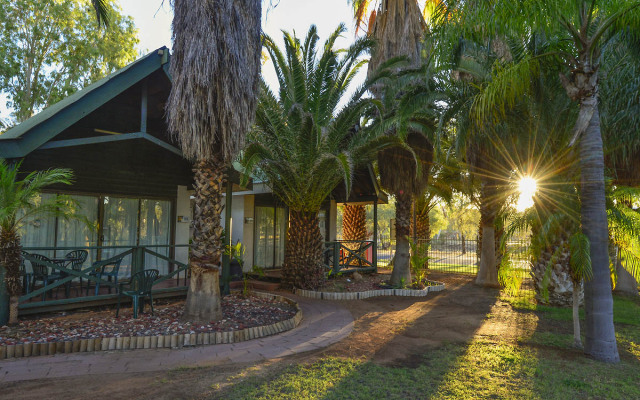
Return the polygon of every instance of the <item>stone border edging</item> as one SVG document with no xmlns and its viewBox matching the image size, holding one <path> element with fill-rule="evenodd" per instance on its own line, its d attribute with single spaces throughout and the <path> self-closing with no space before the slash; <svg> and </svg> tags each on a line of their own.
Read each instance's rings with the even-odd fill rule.
<svg viewBox="0 0 640 400">
<path fill-rule="evenodd" d="M 258 297 L 269 298 L 282 301 L 294 306 L 297 311 L 294 317 L 283 321 L 268 325 L 243 329 L 238 331 L 216 332 L 207 332 L 191 334 L 158 335 L 152 336 L 107 337 L 88 339 L 79 339 L 61 342 L 35 343 L 29 343 L 0 346 L 0 360 L 12 358 L 30 357 L 63 353 L 69 353 L 141 349 L 164 348 L 174 349 L 192 346 L 236 343 L 273 335 L 293 329 L 299 325 L 302 319 L 302 311 L 296 302 L 283 296 L 261 292 L 251 292 Z"/>
<path fill-rule="evenodd" d="M 431 281 L 438 284 L 432 286 L 428 286 L 424 289 L 419 290 L 413 289 L 384 289 L 372 290 L 361 292 L 321 292 L 309 290 L 297 289 L 295 290 L 295 294 L 305 297 L 314 299 L 333 300 L 353 300 L 366 299 L 371 297 L 384 296 L 405 296 L 409 297 L 413 296 L 418 297 L 424 297 L 430 292 L 438 292 L 445 289 L 445 285 L 443 282 Z"/>
</svg>

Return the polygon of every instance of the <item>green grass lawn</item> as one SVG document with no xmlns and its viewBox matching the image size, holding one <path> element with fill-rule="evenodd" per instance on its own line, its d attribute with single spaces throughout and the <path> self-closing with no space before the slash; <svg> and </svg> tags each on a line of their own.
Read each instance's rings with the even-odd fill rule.
<svg viewBox="0 0 640 400">
<path fill-rule="evenodd" d="M 513 312 L 536 314 L 539 320 L 562 326 L 564 333 L 537 330 L 514 342 L 487 341 L 477 336 L 468 344 L 447 344 L 430 351 L 417 354 L 411 365 L 395 366 L 378 365 L 362 359 L 326 357 L 309 364 L 302 363 L 274 369 L 258 374 L 247 372 L 231 379 L 213 395 L 222 399 L 493 399 L 640 399 L 640 301 L 621 298 L 615 298 L 615 319 L 622 360 L 617 366 L 601 363 L 586 358 L 580 350 L 571 348 L 573 336 L 565 331 L 571 326 L 571 310 L 537 306 L 531 303 L 516 303 Z"/>
</svg>

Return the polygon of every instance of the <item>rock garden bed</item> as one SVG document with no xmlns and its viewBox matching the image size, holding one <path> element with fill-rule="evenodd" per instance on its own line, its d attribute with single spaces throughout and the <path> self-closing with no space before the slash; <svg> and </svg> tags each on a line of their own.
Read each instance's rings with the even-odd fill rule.
<svg viewBox="0 0 640 400">
<path fill-rule="evenodd" d="M 388 281 L 390 277 L 390 273 L 383 273 L 361 274 L 355 273 L 351 275 L 344 275 L 329 279 L 322 287 L 315 291 L 298 289 L 294 292 L 298 295 L 311 298 L 333 300 L 353 300 L 379 296 L 425 296 L 430 292 L 435 292 L 444 290 L 445 285 L 441 282 L 426 280 L 420 285 L 416 287 L 398 288 L 394 288 L 389 285 Z"/>
<path fill-rule="evenodd" d="M 294 328 L 301 320 L 302 314 L 296 303 L 281 296 L 255 292 L 246 297 L 236 293 L 222 298 L 223 319 L 209 324 L 196 324 L 181 320 L 185 301 L 167 303 L 155 302 L 155 315 L 151 315 L 148 305 L 138 319 L 133 319 L 131 307 L 121 309 L 119 318 L 115 318 L 115 311 L 89 311 L 44 318 L 40 317 L 28 317 L 20 321 L 19 325 L 0 327 L 0 359 L 7 358 L 73 352 L 167 347 L 171 348 L 204 344 L 232 343 L 275 334 Z"/>
</svg>

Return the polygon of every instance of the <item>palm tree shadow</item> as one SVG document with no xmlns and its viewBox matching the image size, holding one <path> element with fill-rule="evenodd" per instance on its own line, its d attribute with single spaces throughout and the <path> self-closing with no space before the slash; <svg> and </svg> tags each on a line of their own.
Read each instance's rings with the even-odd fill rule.
<svg viewBox="0 0 640 400">
<path fill-rule="evenodd" d="M 376 298 L 366 301 L 382 309 L 386 303 L 398 303 L 398 311 L 368 314 L 358 319 L 357 328 L 349 338 L 324 352 L 324 356 L 344 356 L 367 359 L 347 376 L 341 378 L 339 382 L 322 397 L 328 399 L 346 395 L 350 398 L 377 398 L 381 396 L 389 398 L 427 398 L 436 393 L 450 371 L 456 369 L 465 355 L 467 347 L 478 334 L 496 303 L 499 294 L 497 290 L 479 288 L 467 280 L 433 296 L 423 299 Z M 412 380 L 411 376 L 424 378 L 424 366 L 429 370 L 429 379 L 416 384 Z M 396 374 L 389 369 L 401 369 L 400 379 L 385 380 L 388 374 Z M 380 379 L 370 379 L 379 374 Z M 403 383 L 403 377 L 410 377 Z M 353 383 L 360 382 L 360 386 Z"/>
</svg>

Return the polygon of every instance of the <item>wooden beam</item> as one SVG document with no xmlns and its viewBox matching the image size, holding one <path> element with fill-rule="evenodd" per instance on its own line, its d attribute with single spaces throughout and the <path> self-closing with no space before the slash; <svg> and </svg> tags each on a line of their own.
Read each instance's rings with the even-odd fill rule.
<svg viewBox="0 0 640 400">
<path fill-rule="evenodd" d="M 140 137 L 153 143 L 167 150 L 172 152 L 177 155 L 181 157 L 183 157 L 181 150 L 168 143 L 149 134 L 145 132 L 140 132 Z"/>
<path fill-rule="evenodd" d="M 118 135 L 104 136 L 99 136 L 83 138 L 63 140 L 48 142 L 38 147 L 38 150 L 61 148 L 95 144 L 114 142 L 118 141 L 138 139 L 142 137 L 142 132 L 136 132 L 134 133 L 126 133 Z"/>
</svg>

